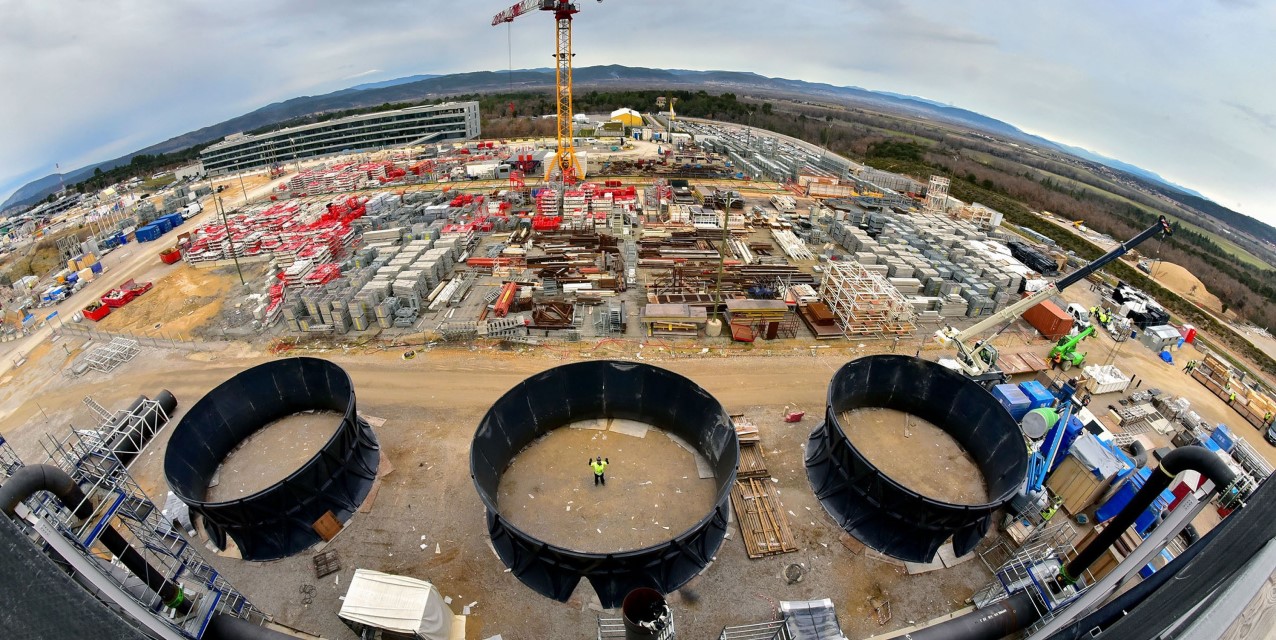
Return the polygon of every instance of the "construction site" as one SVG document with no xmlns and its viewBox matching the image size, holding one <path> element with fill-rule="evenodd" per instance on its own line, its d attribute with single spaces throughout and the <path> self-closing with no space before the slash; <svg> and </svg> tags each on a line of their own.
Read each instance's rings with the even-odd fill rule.
<svg viewBox="0 0 1276 640">
<path fill-rule="evenodd" d="M 529 0 L 495 16 L 491 24 L 553 17 L 559 77 L 556 139 L 415 141 L 388 149 L 302 158 L 175 188 L 170 199 L 114 201 L 59 213 L 59 224 L 88 224 L 92 235 L 58 242 L 64 267 L 16 282 L 6 304 L 0 372 L 0 560 L 19 635 L 138 638 L 399 638 L 492 640 L 530 638 L 789 640 L 856 638 L 1125 638 L 1173 627 L 1178 637 L 1253 637 L 1276 563 L 1276 489 L 1266 482 L 1276 463 L 1273 383 L 1208 335 L 1104 270 L 1175 233 L 1165 217 L 1089 262 L 1004 221 L 1000 211 L 948 196 L 949 180 L 886 173 L 762 129 L 678 117 L 676 108 L 573 114 L 570 51 L 574 3 Z"/>
</svg>

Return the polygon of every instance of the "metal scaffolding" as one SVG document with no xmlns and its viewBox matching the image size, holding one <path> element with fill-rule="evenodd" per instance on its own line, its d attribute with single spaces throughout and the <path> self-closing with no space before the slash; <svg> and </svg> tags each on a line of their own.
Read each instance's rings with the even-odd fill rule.
<svg viewBox="0 0 1276 640">
<path fill-rule="evenodd" d="M 929 180 L 924 208 L 925 211 L 931 213 L 941 213 L 945 211 L 950 184 L 950 179 L 940 176 L 932 175 Z"/>
<path fill-rule="evenodd" d="M 915 312 L 904 296 L 892 285 L 879 275 L 866 270 L 856 261 L 828 263 L 826 276 L 821 283 L 820 298 L 832 311 L 845 336 L 852 339 L 870 337 L 903 336 L 911 335 L 915 329 Z"/>
<path fill-rule="evenodd" d="M 93 506 L 92 515 L 80 520 L 73 515 L 80 505 L 65 505 L 45 491 L 27 502 L 35 530 L 72 570 L 99 588 L 98 596 L 119 606 L 156 637 L 201 639 L 214 614 L 229 615 L 262 625 L 268 619 L 196 552 L 193 541 L 183 537 L 155 503 L 147 496 L 109 446 L 112 434 L 125 427 L 106 420 L 97 430 L 73 431 L 60 440 L 49 434 L 43 444 L 51 463 L 70 475 Z M 99 540 L 106 528 L 113 528 L 145 559 L 147 567 L 181 587 L 185 601 L 192 603 L 188 613 L 182 614 L 161 603 L 158 595 L 143 586 L 147 576 L 137 576 L 116 566 L 112 555 Z M 154 406 L 143 405 L 142 409 L 163 411 L 153 400 Z"/>
<path fill-rule="evenodd" d="M 107 374 L 137 356 L 140 351 L 138 340 L 116 337 L 107 344 L 93 349 L 86 354 L 85 361 L 90 368 Z"/>
<path fill-rule="evenodd" d="M 9 477 L 24 465 L 21 460 L 4 437 L 0 434 L 0 481 L 7 479 Z"/>
</svg>

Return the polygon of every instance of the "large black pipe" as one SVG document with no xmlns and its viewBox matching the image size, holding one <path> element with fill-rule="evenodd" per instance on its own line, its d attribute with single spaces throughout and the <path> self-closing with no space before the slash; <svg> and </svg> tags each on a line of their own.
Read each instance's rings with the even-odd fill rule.
<svg viewBox="0 0 1276 640">
<path fill-rule="evenodd" d="M 1200 446 L 1188 446 L 1173 450 L 1162 459 L 1157 471 L 1153 472 L 1133 498 L 1077 556 L 1060 570 L 1059 579 L 1066 584 L 1074 584 L 1085 571 L 1114 543 L 1143 512 L 1170 484 L 1178 474 L 1189 469 L 1197 471 L 1215 484 L 1220 489 L 1231 484 L 1234 479 L 1234 472 L 1215 454 Z"/>
<path fill-rule="evenodd" d="M 1123 592 L 1102 607 L 1068 626 L 1061 629 L 1051 636 L 1051 640 L 1079 640 L 1093 636 L 1092 631 L 1105 629 L 1141 603 L 1151 594 L 1174 577 L 1217 537 L 1221 527 L 1215 527 L 1199 540 L 1150 576 L 1141 580 L 1131 588 Z"/>
<path fill-rule="evenodd" d="M 21 468 L 0 487 L 0 510 L 13 519 L 18 504 L 39 491 L 48 491 L 54 495 L 81 520 L 92 517 L 94 509 L 83 492 L 70 476 L 58 468 L 47 465 L 33 465 Z M 107 525 L 98 537 L 99 542 L 120 560 L 128 570 L 145 582 L 150 589 L 159 595 L 166 606 L 175 608 L 182 614 L 189 612 L 192 603 L 187 601 L 181 588 L 164 577 L 162 573 L 154 568 L 112 527 Z"/>
<path fill-rule="evenodd" d="M 730 506 L 730 491 L 735 482 L 739 454 L 738 440 L 729 415 L 719 402 L 697 384 L 678 374 L 643 363 L 602 360 L 565 364 L 524 380 L 494 403 L 477 427 L 471 449 L 471 477 L 486 509 L 488 530 L 494 550 L 516 579 L 543 595 L 566 603 L 582 577 L 589 581 L 604 608 L 621 606 L 626 595 L 641 587 L 672 594 L 709 565 L 726 537 Z M 548 543 L 519 529 L 500 512 L 499 491 L 500 479 L 519 452 L 542 436 L 577 421 L 599 418 L 616 418 L 640 421 L 678 436 L 696 448 L 713 469 L 716 499 L 711 510 L 696 524 L 667 540 L 635 550 L 607 553 L 584 552 Z"/>
<path fill-rule="evenodd" d="M 1034 603 L 1030 592 L 1024 589 L 999 602 L 947 621 L 898 636 L 894 640 L 998 640 L 1023 629 L 1037 621 L 1040 617 L 1039 609 Z"/>
<path fill-rule="evenodd" d="M 138 421 L 135 429 L 121 433 L 107 446 L 126 467 L 140 452 L 172 415 L 177 407 L 177 401 L 174 395 L 166 389 L 159 391 L 154 400 L 158 406 L 153 405 L 142 411 L 143 404 L 150 400 L 145 396 L 140 396 L 129 406 L 124 415 L 111 422 L 111 428 L 128 423 L 130 418 L 137 417 Z"/>
<path fill-rule="evenodd" d="M 207 640 L 295 640 L 295 637 L 267 628 L 244 619 L 225 614 L 214 615 L 210 621 L 203 638 Z"/>
<path fill-rule="evenodd" d="M 242 559 L 252 561 L 274 560 L 294 555 L 322 541 L 313 524 L 330 511 L 341 524 L 347 522 L 368 495 L 377 476 L 381 449 L 369 424 L 358 415 L 353 381 L 339 365 L 316 358 L 290 358 L 271 361 L 240 372 L 198 400 L 174 428 L 165 451 L 164 470 L 170 488 L 201 520 L 212 544 L 225 550 L 228 537 L 236 543 Z M 273 422 L 298 413 L 315 410 L 336 412 L 342 419 L 319 451 L 301 466 L 268 488 L 228 501 L 208 500 L 209 484 L 227 457 L 243 442 Z"/>
</svg>

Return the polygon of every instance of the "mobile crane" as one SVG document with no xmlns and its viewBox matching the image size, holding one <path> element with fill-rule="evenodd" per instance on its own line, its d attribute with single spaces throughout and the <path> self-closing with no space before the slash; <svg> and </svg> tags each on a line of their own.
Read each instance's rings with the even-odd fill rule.
<svg viewBox="0 0 1276 640">
<path fill-rule="evenodd" d="M 1161 234 L 1172 235 L 1173 231 L 1168 220 L 1162 215 L 1158 222 L 1073 273 L 1047 285 L 1040 290 L 1010 305 L 963 331 L 958 331 L 950 326 L 937 331 L 933 338 L 944 346 L 955 346 L 957 350 L 956 365 L 964 374 L 982 384 L 995 384 L 1005 380 L 1005 376 L 997 367 L 997 350 L 990 343 L 1011 322 L 1029 309 L 1084 278 L 1125 254 L 1145 241 Z M 976 340 L 980 336 L 1001 323 L 1006 323 L 988 338 Z"/>
</svg>

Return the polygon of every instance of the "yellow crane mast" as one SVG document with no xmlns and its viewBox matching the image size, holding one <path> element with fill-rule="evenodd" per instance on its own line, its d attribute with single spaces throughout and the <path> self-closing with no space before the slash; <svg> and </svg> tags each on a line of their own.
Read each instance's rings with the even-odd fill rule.
<svg viewBox="0 0 1276 640">
<path fill-rule="evenodd" d="M 564 0 L 525 0 L 494 16 L 492 26 L 511 22 L 520 16 L 535 11 L 553 12 L 556 26 L 556 88 L 558 153 L 554 162 L 547 166 L 546 177 L 558 169 L 562 182 L 570 182 L 583 174 L 574 147 L 573 124 L 572 79 L 572 18 L 580 10 L 577 3 Z"/>
</svg>

